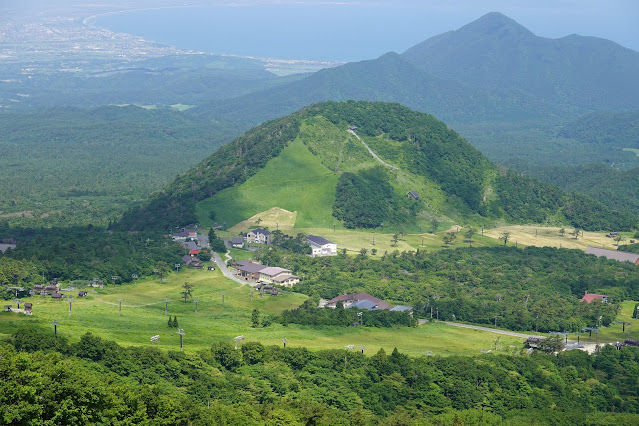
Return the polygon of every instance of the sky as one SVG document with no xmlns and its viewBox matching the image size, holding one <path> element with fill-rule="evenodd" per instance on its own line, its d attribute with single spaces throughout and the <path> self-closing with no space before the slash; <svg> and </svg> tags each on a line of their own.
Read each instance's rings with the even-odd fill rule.
<svg viewBox="0 0 639 426">
<path fill-rule="evenodd" d="M 111 3 L 133 9 L 155 7 L 165 4 L 204 4 L 209 7 L 173 9 L 118 14 L 100 17 L 93 22 L 117 31 L 128 32 L 156 41 L 182 48 L 219 53 L 294 59 L 338 60 L 342 61 L 371 59 L 390 51 L 402 52 L 408 48 L 435 35 L 458 28 L 477 19 L 488 12 L 502 12 L 539 36 L 557 38 L 573 34 L 598 37 L 611 40 L 639 52 L 639 0 L 207 0 L 130 0 L 118 2 L 114 0 L 102 0 L 92 4 L 107 5 Z M 77 4 L 88 11 L 92 3 L 80 0 L 28 0 L 32 4 L 54 6 Z M 0 0 L 0 7 L 16 8 L 27 3 L 22 0 Z"/>
</svg>

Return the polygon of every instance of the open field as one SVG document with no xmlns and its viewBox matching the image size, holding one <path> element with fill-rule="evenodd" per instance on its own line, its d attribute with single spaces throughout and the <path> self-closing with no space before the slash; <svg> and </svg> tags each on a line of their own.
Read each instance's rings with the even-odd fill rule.
<svg viewBox="0 0 639 426">
<path fill-rule="evenodd" d="M 610 249 L 616 249 L 613 239 L 605 236 L 605 233 L 584 231 L 582 236 L 576 239 L 570 234 L 574 229 L 565 227 L 565 234 L 563 237 L 559 235 L 559 227 L 524 226 L 525 225 L 511 225 L 490 229 L 486 229 L 483 233 L 487 236 L 497 239 L 505 232 L 509 232 L 510 234 L 508 245 L 514 245 L 516 242 L 520 245 L 529 246 L 547 246 L 561 248 L 579 249 L 584 250 L 589 246 L 602 247 Z"/>
<path fill-rule="evenodd" d="M 164 315 L 164 299 L 169 298 L 168 310 L 170 315 L 177 315 L 180 328 L 185 329 L 184 343 L 186 352 L 208 348 L 213 341 L 223 340 L 232 342 L 235 336 L 244 335 L 247 340 L 258 340 L 267 345 L 279 345 L 284 337 L 288 338 L 291 346 L 305 346 L 313 349 L 342 348 L 346 345 L 365 345 L 367 354 L 373 353 L 382 347 L 389 352 L 396 346 L 400 351 L 413 355 L 422 355 L 429 351 L 440 355 L 480 353 L 481 349 L 490 349 L 499 335 L 492 333 L 457 328 L 441 323 L 429 323 L 417 328 L 385 328 L 319 327 L 273 324 L 265 328 L 251 329 L 251 312 L 255 307 L 264 316 L 272 315 L 302 303 L 307 297 L 299 294 L 284 294 L 260 297 L 256 291 L 251 302 L 251 287 L 241 286 L 222 277 L 220 272 L 189 270 L 171 274 L 163 283 L 153 280 L 139 281 L 137 285 L 128 285 L 89 290 L 88 298 L 74 298 L 71 317 L 68 302 L 36 297 L 24 300 L 33 302 L 34 315 L 30 317 L 16 313 L 0 313 L 0 334 L 10 334 L 22 325 L 35 324 L 51 328 L 53 318 L 60 322 L 59 333 L 74 342 L 87 331 L 123 345 L 150 345 L 150 337 L 159 334 L 161 338 L 160 347 L 179 349 L 179 337 L 174 329 L 167 326 L 168 316 Z M 194 285 L 193 296 L 199 300 L 197 315 L 192 301 L 184 302 L 180 296 L 181 286 L 186 281 Z M 521 339 L 501 336 L 500 341 L 507 352 L 521 348 Z M 122 316 L 118 317 L 118 299 L 122 299 Z M 221 292 L 225 292 L 225 307 L 221 303 Z"/>
</svg>

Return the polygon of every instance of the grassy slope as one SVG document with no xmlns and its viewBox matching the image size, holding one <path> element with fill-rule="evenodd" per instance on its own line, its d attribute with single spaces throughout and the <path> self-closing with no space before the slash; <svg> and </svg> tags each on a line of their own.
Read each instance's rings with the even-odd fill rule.
<svg viewBox="0 0 639 426">
<path fill-rule="evenodd" d="M 215 211 L 218 222 L 226 222 L 230 226 L 272 207 L 280 207 L 290 211 L 298 211 L 297 226 L 310 226 L 311 224 L 329 227 L 333 222 L 332 213 L 338 176 L 322 165 L 320 159 L 312 154 L 299 137 L 285 148 L 279 156 L 270 160 L 264 168 L 241 185 L 223 190 L 211 198 L 204 200 L 197 205 L 197 214 L 200 222 L 206 227 L 213 223 L 208 217 L 210 211 Z"/>
<path fill-rule="evenodd" d="M 0 312 L 0 336 L 11 334 L 20 326 L 37 325 L 49 328 L 52 318 L 59 321 L 59 333 L 75 342 L 87 331 L 123 345 L 143 346 L 150 345 L 150 337 L 157 334 L 161 335 L 161 347 L 179 350 L 179 338 L 175 329 L 166 327 L 168 316 L 164 315 L 164 297 L 169 299 L 169 315 L 177 315 L 180 328 L 185 329 L 184 344 L 185 351 L 192 352 L 208 348 L 215 341 L 223 340 L 232 343 L 235 336 L 244 335 L 247 341 L 259 341 L 268 345 L 279 345 L 283 337 L 288 337 L 290 346 L 303 346 L 313 349 L 341 348 L 350 344 L 366 346 L 366 354 L 372 354 L 382 347 L 389 353 L 395 346 L 402 352 L 415 356 L 424 355 L 427 350 L 437 355 L 466 355 L 479 354 L 481 349 L 491 349 L 498 336 L 505 352 L 521 349 L 523 339 L 488 332 L 452 327 L 442 323 L 428 323 L 417 328 L 387 328 L 317 327 L 290 325 L 286 327 L 278 324 L 256 329 L 251 328 L 251 311 L 258 308 L 262 316 L 275 314 L 303 303 L 307 296 L 296 294 L 281 294 L 277 297 L 267 296 L 260 298 L 256 292 L 250 301 L 251 287 L 239 285 L 223 277 L 220 272 L 186 270 L 172 274 L 162 283 L 151 279 L 138 282 L 137 286 L 129 285 L 91 290 L 87 298 L 74 298 L 72 316 L 68 316 L 68 302 L 36 297 L 23 300 L 34 304 L 34 315 L 30 317 L 21 314 Z M 623 340 L 620 324 L 603 329 L 597 338 L 598 342 Z M 183 302 L 180 296 L 181 286 L 186 281 L 194 285 L 193 296 L 199 300 L 197 315 L 192 301 Z M 628 301 L 623 303 L 619 319 L 633 323 L 630 328 L 639 326 L 639 320 L 629 318 L 635 303 Z M 122 316 L 118 316 L 118 299 L 123 299 Z M 225 307 L 221 306 L 220 292 L 225 292 Z"/>
<path fill-rule="evenodd" d="M 208 348 L 213 341 L 224 340 L 232 343 L 235 336 L 244 335 L 247 341 L 258 340 L 265 344 L 279 345 L 282 338 L 287 337 L 291 346 L 305 346 L 312 349 L 341 348 L 348 344 L 365 345 L 367 354 L 375 353 L 382 346 L 387 352 L 396 347 L 403 352 L 418 356 L 429 350 L 441 355 L 462 354 L 478 354 L 482 348 L 489 348 L 498 335 L 491 333 L 455 328 L 441 323 L 427 324 L 418 328 L 393 328 L 310 327 L 291 324 L 286 327 L 277 324 L 257 329 L 251 328 L 251 312 L 256 307 L 262 315 L 274 314 L 302 303 L 307 297 L 299 294 L 282 294 L 276 297 L 268 296 L 261 298 L 256 292 L 250 301 L 251 287 L 238 285 L 222 277 L 220 272 L 198 271 L 189 270 L 172 275 L 161 284 L 155 280 L 139 281 L 137 285 L 116 286 L 89 292 L 90 297 L 74 299 L 72 316 L 68 316 L 68 302 L 37 297 L 26 300 L 34 303 L 34 315 L 30 317 L 14 313 L 0 313 L 0 334 L 10 334 L 20 326 L 36 323 L 49 328 L 53 317 L 60 322 L 59 333 L 75 342 L 87 331 L 125 345 L 150 345 L 150 337 L 157 334 L 161 336 L 161 347 L 179 350 L 179 338 L 175 329 L 167 327 L 168 316 L 164 315 L 164 297 L 169 299 L 169 315 L 177 315 L 180 328 L 185 329 L 184 346 L 186 351 L 191 352 Z M 194 285 L 193 296 L 199 300 L 197 315 L 192 302 L 182 302 L 179 294 L 184 280 Z M 502 338 L 507 349 L 509 344 L 521 347 L 521 338 Z M 122 316 L 118 316 L 118 299 L 123 299 Z M 221 306 L 220 292 L 225 292 L 225 307 Z"/>
</svg>

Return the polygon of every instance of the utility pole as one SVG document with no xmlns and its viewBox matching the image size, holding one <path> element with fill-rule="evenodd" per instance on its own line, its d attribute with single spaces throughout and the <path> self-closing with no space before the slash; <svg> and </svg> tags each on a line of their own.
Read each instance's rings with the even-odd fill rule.
<svg viewBox="0 0 639 426">
<path fill-rule="evenodd" d="M 71 316 L 72 312 L 72 304 L 73 298 L 72 296 L 68 296 L 69 306 L 69 316 Z"/>
<path fill-rule="evenodd" d="M 180 336 L 180 350 L 183 351 L 183 335 L 185 334 L 184 330 L 180 328 L 179 330 L 178 328 L 177 334 L 181 335 Z"/>
<path fill-rule="evenodd" d="M 119 303 L 119 316 L 121 316 L 121 311 L 122 299 L 117 299 L 117 300 Z"/>
<path fill-rule="evenodd" d="M 114 275 L 112 276 L 111 277 L 111 278 L 113 282 L 114 287 L 115 287 L 115 283 L 117 279 L 118 281 L 119 277 Z"/>
<path fill-rule="evenodd" d="M 195 314 L 197 314 L 197 305 L 199 301 L 200 300 L 196 299 L 194 300 L 195 306 Z"/>
<path fill-rule="evenodd" d="M 222 300 L 222 307 L 224 307 L 224 302 L 225 292 L 221 292 Z"/>
<path fill-rule="evenodd" d="M 59 322 L 54 319 L 51 323 L 54 327 L 54 335 L 57 336 L 57 327 L 59 326 Z"/>
<path fill-rule="evenodd" d="M 168 305 L 169 299 L 167 298 L 164 299 L 165 305 L 165 315 L 167 315 L 168 311 Z"/>
<path fill-rule="evenodd" d="M 365 348 L 365 346 L 364 345 L 360 345 L 359 348 L 362 354 L 364 354 Z"/>
<path fill-rule="evenodd" d="M 178 263 L 177 263 L 174 265 L 176 269 L 176 272 L 180 273 L 179 272 L 180 266 L 182 266 Z"/>
<path fill-rule="evenodd" d="M 132 274 L 132 278 L 134 281 L 134 285 L 138 284 L 137 283 L 138 275 L 136 274 Z"/>
<path fill-rule="evenodd" d="M 286 338 L 282 338 L 281 341 L 283 343 L 283 347 L 286 348 L 286 344 L 288 343 L 288 339 Z"/>
</svg>

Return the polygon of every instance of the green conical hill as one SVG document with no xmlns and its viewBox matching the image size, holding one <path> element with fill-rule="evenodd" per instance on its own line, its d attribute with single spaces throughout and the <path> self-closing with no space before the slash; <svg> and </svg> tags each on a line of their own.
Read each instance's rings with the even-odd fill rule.
<svg viewBox="0 0 639 426">
<path fill-rule="evenodd" d="M 444 123 L 427 114 L 416 112 L 397 104 L 347 101 L 316 104 L 290 115 L 259 126 L 225 146 L 176 180 L 144 206 L 128 213 L 117 226 L 128 229 L 161 228 L 168 229 L 198 221 L 206 226 L 218 223 L 229 227 L 275 207 L 297 213 L 295 227 L 330 227 L 335 222 L 350 228 L 369 228 L 386 227 L 413 229 L 418 225 L 428 225 L 432 218 L 448 218 L 478 224 L 496 220 L 520 223 L 564 223 L 588 229 L 624 229 L 634 226 L 635 219 L 627 215 L 614 214 L 586 197 L 567 195 L 557 188 L 497 167 Z M 419 193 L 419 199 L 410 198 L 409 191 Z"/>
</svg>

